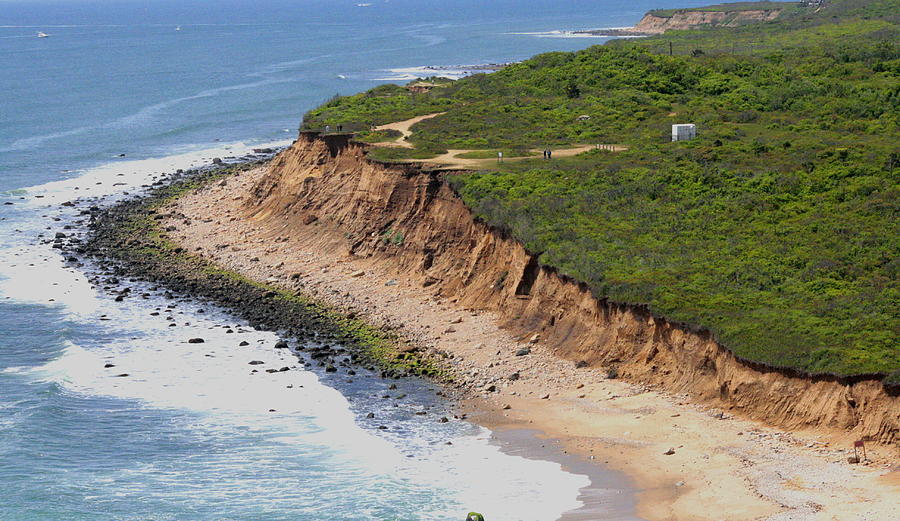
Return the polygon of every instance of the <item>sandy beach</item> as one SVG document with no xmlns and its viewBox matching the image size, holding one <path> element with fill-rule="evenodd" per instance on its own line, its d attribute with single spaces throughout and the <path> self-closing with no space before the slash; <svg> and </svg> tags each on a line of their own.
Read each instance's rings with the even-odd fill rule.
<svg viewBox="0 0 900 521">
<path fill-rule="evenodd" d="M 170 210 L 171 236 L 187 248 L 250 278 L 288 287 L 398 331 L 410 344 L 444 358 L 452 373 L 461 411 L 471 420 L 497 431 L 525 429 L 538 431 L 571 455 L 627 474 L 638 490 L 638 515 L 649 520 L 799 520 L 880 521 L 894 518 L 900 494 L 900 468 L 889 449 L 869 448 L 869 463 L 849 466 L 846 457 L 852 450 L 837 432 L 787 433 L 716 410 L 692 404 L 686 396 L 671 395 L 613 378 L 600 368 L 583 368 L 553 355 L 537 336 L 520 340 L 501 328 L 492 314 L 467 308 L 429 288 L 403 278 L 386 263 L 352 255 L 336 231 L 322 225 L 315 240 L 274 228 L 271 220 L 264 225 L 246 218 L 245 200 L 265 171 L 262 167 L 180 198 Z"/>
</svg>

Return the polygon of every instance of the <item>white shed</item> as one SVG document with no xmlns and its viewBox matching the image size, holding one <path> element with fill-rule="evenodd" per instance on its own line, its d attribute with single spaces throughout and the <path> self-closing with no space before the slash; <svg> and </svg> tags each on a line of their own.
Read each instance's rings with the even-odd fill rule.
<svg viewBox="0 0 900 521">
<path fill-rule="evenodd" d="M 685 141 L 693 139 L 696 137 L 696 124 L 676 124 L 672 126 L 672 141 Z"/>
</svg>

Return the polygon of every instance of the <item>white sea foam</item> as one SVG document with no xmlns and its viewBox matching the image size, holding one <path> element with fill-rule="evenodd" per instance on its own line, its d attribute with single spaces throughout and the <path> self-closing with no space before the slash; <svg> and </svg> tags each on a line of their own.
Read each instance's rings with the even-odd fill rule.
<svg viewBox="0 0 900 521">
<path fill-rule="evenodd" d="M 394 68 L 379 72 L 388 73 L 372 79 L 376 81 L 410 81 L 420 78 L 425 78 L 435 76 L 453 79 L 458 79 L 469 75 L 478 73 L 491 72 L 490 70 L 478 69 L 472 67 L 456 66 L 414 66 L 416 67 Z"/>
<path fill-rule="evenodd" d="M 329 480 L 346 473 L 352 481 L 393 483 L 399 495 L 411 487 L 445 491 L 445 500 L 421 505 L 415 519 L 454 519 L 470 505 L 510 520 L 554 519 L 559 513 L 579 507 L 576 491 L 589 483 L 586 477 L 564 472 L 558 464 L 506 455 L 489 442 L 489 431 L 477 428 L 449 437 L 452 445 L 435 442 L 435 432 L 423 432 L 401 438 L 383 438 L 357 425 L 346 398 L 332 388 L 322 384 L 314 374 L 299 367 L 292 353 L 272 348 L 276 335 L 257 331 L 228 334 L 217 317 L 199 317 L 186 308 L 178 318 L 192 323 L 170 329 L 164 315 L 149 318 L 147 303 L 116 304 L 116 324 L 104 327 L 115 328 L 124 340 L 87 347 L 70 344 L 61 357 L 34 371 L 37 377 L 60 384 L 70 392 L 136 401 L 153 408 L 185 410 L 198 415 L 188 427 L 211 435 L 243 429 L 265 435 L 274 443 L 329 455 L 328 464 L 334 473 Z M 265 373 L 265 368 L 293 367 L 289 372 Z M 189 337 L 204 337 L 203 344 L 187 343 Z M 235 345 L 243 339 L 251 344 L 241 349 Z M 247 365 L 252 360 L 264 362 L 258 365 Z M 96 312 L 107 311 L 102 304 Z M 261 464 L 257 459 L 246 465 Z"/>
<path fill-rule="evenodd" d="M 184 484 L 215 479 L 215 487 L 199 488 L 205 493 L 221 494 L 222 502 L 252 491 L 269 502 L 311 512 L 344 500 L 347 508 L 378 515 L 392 496 L 421 498 L 421 504 L 404 516 L 413 519 L 458 519 L 463 512 L 476 508 L 490 517 L 524 521 L 554 519 L 562 512 L 579 507 L 578 489 L 589 484 L 587 477 L 564 472 L 559 464 L 507 455 L 489 441 L 490 431 L 461 423 L 449 431 L 437 431 L 433 420 L 418 419 L 404 423 L 405 434 L 361 428 L 346 397 L 301 367 L 292 352 L 273 349 L 276 334 L 236 327 L 233 319 L 214 313 L 197 314 L 197 305 L 181 303 L 172 311 L 165 310 L 165 301 L 133 297 L 119 303 L 92 288 L 83 274 L 66 266 L 60 256 L 46 244 L 23 246 L 18 240 L 0 253 L 0 295 L 19 301 L 58 306 L 78 330 L 92 330 L 91 338 L 69 341 L 60 357 L 37 368 L 8 368 L 3 373 L 57 383 L 67 392 L 123 400 L 144 408 L 179 412 L 180 427 L 206 440 L 251 433 L 266 439 L 266 446 L 246 446 L 240 454 L 224 453 L 200 464 L 161 468 L 156 462 L 120 469 L 113 474 L 77 476 L 78 480 L 91 479 L 123 496 L 154 497 L 164 501 L 191 500 L 197 489 Z M 138 187 L 164 171 L 195 166 L 221 155 L 240 155 L 249 151 L 250 145 L 235 143 L 154 159 L 118 161 L 83 172 L 77 177 L 24 189 L 28 205 L 16 205 L 17 211 L 31 214 L 31 218 L 1 225 L 22 230 L 21 236 L 37 234 L 47 223 L 37 217 L 44 208 L 83 195 L 112 195 Z M 279 476 L 280 459 L 305 457 L 328 469 L 315 490 L 301 490 Z M 354 497 L 357 488 L 379 492 Z M 262 476 L 257 469 L 270 465 L 274 469 Z M 264 370 L 290 367 L 289 371 L 268 373 Z M 188 338 L 204 338 L 204 343 L 187 343 Z M 226 322 L 236 332 L 227 334 Z M 250 346 L 237 346 L 244 339 Z M 159 316 L 150 314 L 161 307 Z"/>
<path fill-rule="evenodd" d="M 210 147 L 194 146 L 183 152 L 163 157 L 134 160 L 126 160 L 116 161 L 79 172 L 73 177 L 22 189 L 28 194 L 27 203 L 35 207 L 56 204 L 82 197 L 98 197 L 119 194 L 125 191 L 134 190 L 166 173 L 172 173 L 179 169 L 187 169 L 209 164 L 213 158 L 227 156 L 241 156 L 251 153 L 253 148 L 275 148 L 289 145 L 290 141 L 284 140 L 275 142 L 259 144 L 248 144 L 243 142 L 225 143 Z"/>
<path fill-rule="evenodd" d="M 639 38 L 644 37 L 639 35 L 613 35 L 595 34 L 587 31 L 621 30 L 628 29 L 632 27 L 620 27 L 618 28 L 610 28 L 583 30 L 559 30 L 532 32 L 511 32 L 505 34 L 513 35 L 528 36 L 542 38 L 561 38 L 570 39 L 593 38 L 597 39 L 624 38 Z"/>
</svg>

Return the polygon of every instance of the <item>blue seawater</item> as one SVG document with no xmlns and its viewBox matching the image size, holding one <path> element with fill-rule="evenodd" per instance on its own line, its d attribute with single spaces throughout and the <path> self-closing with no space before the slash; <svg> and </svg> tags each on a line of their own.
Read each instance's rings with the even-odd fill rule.
<svg viewBox="0 0 900 521">
<path fill-rule="evenodd" d="M 387 81 L 404 81 L 423 67 L 516 61 L 544 51 L 581 49 L 604 39 L 564 38 L 554 31 L 632 25 L 649 7 L 672 7 L 648 0 L 375 0 L 145 1 L 127 0 L 0 0 L 0 344 L 0 521 L 176 520 L 457 520 L 474 508 L 493 520 L 549 520 L 579 508 L 589 479 L 550 463 L 504 453 L 486 430 L 464 422 L 436 423 L 445 406 L 428 382 L 404 381 L 396 392 L 370 374 L 352 382 L 298 368 L 292 355 L 273 349 L 275 334 L 253 329 L 201 303 L 150 298 L 114 302 L 40 239 L 81 218 L 58 204 L 84 196 L 116 196 L 135 189 L 161 172 L 201 164 L 218 155 L 240 155 L 253 147 L 292 140 L 302 113 L 337 93 L 350 94 Z M 251 372 L 250 360 L 296 369 L 275 375 Z M 625 483 L 609 485 L 611 495 L 628 495 Z M 610 517 L 634 518 L 629 512 L 610 511 Z M 205 337 L 204 344 L 187 344 L 190 337 Z M 372 410 L 378 421 L 363 419 Z"/>
</svg>

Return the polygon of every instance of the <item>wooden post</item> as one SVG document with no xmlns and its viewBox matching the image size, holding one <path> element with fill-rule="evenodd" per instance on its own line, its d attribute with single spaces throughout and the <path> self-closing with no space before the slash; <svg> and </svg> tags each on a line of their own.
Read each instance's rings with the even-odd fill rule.
<svg viewBox="0 0 900 521">
<path fill-rule="evenodd" d="M 854 455 L 857 462 L 866 461 L 867 457 L 865 449 L 864 440 L 859 440 L 854 442 Z M 862 449 L 863 457 L 861 461 L 857 452 L 858 447 Z"/>
</svg>

